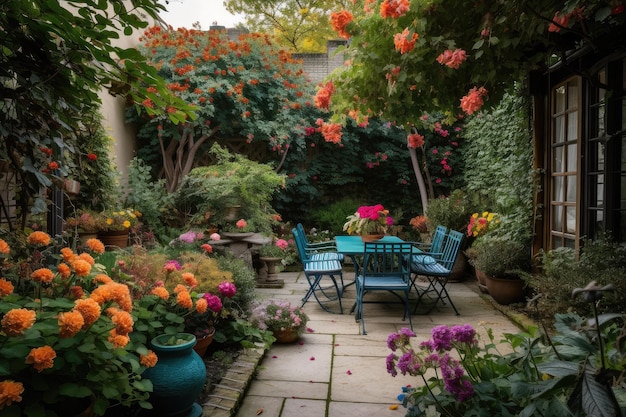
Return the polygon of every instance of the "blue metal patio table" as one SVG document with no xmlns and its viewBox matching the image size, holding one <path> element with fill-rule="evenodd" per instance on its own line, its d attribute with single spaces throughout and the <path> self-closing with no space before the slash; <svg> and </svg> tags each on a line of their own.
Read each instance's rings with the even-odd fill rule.
<svg viewBox="0 0 626 417">
<path fill-rule="evenodd" d="M 335 236 L 336 250 L 337 252 L 342 254 L 351 258 L 355 269 L 355 277 L 359 275 L 360 262 L 359 258 L 364 256 L 365 252 L 365 243 L 360 236 Z M 377 242 L 388 243 L 402 243 L 405 241 L 396 236 L 385 236 Z M 354 281 L 346 285 L 346 287 L 355 283 Z"/>
</svg>

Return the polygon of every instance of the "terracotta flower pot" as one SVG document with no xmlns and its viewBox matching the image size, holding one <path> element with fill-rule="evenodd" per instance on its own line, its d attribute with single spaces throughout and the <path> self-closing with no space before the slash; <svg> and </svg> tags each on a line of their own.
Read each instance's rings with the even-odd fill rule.
<svg viewBox="0 0 626 417">
<path fill-rule="evenodd" d="M 281 330 L 277 331 L 273 331 L 273 335 L 276 339 L 276 343 L 285 344 L 294 342 L 298 340 L 300 336 L 296 330 Z"/>
<path fill-rule="evenodd" d="M 212 328 L 209 334 L 201 338 L 196 337 L 196 343 L 193 348 L 200 357 L 204 357 L 205 354 L 208 348 L 211 344 L 213 340 L 213 337 L 215 333 L 215 328 Z"/>
<path fill-rule="evenodd" d="M 363 242 L 373 242 L 381 239 L 386 235 L 382 234 L 364 234 L 366 235 L 361 235 L 361 238 Z"/>
<path fill-rule="evenodd" d="M 125 248 L 128 246 L 129 234 L 129 230 L 125 230 L 103 231 L 98 232 L 98 237 L 100 241 L 104 244 L 107 251 L 114 250 L 120 248 Z"/>
<path fill-rule="evenodd" d="M 506 305 L 522 301 L 525 295 L 525 283 L 522 279 L 508 278 L 500 278 L 489 276 L 487 276 L 486 282 L 487 290 L 494 300 L 500 304 Z"/>
</svg>

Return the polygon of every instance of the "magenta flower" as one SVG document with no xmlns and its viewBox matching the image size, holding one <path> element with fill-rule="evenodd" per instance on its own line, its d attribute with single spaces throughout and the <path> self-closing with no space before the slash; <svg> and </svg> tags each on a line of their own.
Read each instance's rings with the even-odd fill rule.
<svg viewBox="0 0 626 417">
<path fill-rule="evenodd" d="M 218 290 L 223 297 L 231 298 L 235 295 L 237 291 L 236 287 L 233 283 L 226 281 L 224 281 L 218 285 Z"/>
<path fill-rule="evenodd" d="M 207 305 L 210 310 L 216 313 L 219 313 L 222 309 L 223 305 L 221 300 L 219 297 L 209 293 L 204 293 L 203 298 L 207 301 Z"/>
</svg>

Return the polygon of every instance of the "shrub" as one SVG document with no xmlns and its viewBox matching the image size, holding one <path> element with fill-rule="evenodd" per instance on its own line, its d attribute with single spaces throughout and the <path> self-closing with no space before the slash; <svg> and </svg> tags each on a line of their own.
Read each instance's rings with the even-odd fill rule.
<svg viewBox="0 0 626 417">
<path fill-rule="evenodd" d="M 626 313 L 626 248 L 615 242 L 607 236 L 603 236 L 595 240 L 584 239 L 580 255 L 577 260 L 574 249 L 568 248 L 559 248 L 545 252 L 541 252 L 538 259 L 540 270 L 537 274 L 526 274 L 525 278 L 540 296 L 536 301 L 536 309 L 529 310 L 529 314 L 545 317 L 550 317 L 557 313 L 572 310 L 583 316 L 591 315 L 590 305 L 581 299 L 572 299 L 572 292 L 574 288 L 583 288 L 592 278 L 600 285 L 613 284 L 617 290 L 605 295 L 606 301 L 599 305 L 602 312 L 609 312 Z"/>
</svg>

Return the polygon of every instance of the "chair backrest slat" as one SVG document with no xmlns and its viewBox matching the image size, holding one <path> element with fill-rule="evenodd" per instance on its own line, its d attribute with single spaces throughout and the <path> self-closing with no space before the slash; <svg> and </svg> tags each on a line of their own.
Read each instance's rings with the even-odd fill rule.
<svg viewBox="0 0 626 417">
<path fill-rule="evenodd" d="M 399 243 L 365 242 L 364 276 L 371 275 L 396 275 L 400 274 L 410 280 L 410 272 L 411 256 L 415 251 L 415 247 L 411 242 Z"/>
<path fill-rule="evenodd" d="M 431 243 L 429 251 L 432 253 L 442 253 L 443 244 L 446 236 L 447 231 L 447 227 L 442 225 L 438 225 L 435 230 Z"/>
<path fill-rule="evenodd" d="M 442 257 L 437 262 L 447 269 L 451 270 L 455 262 L 459 252 L 462 241 L 464 237 L 463 233 L 454 230 L 450 230 L 445 240 Z"/>
<path fill-rule="evenodd" d="M 309 257 L 307 254 L 306 250 L 305 245 L 302 241 L 302 237 L 298 231 L 297 228 L 293 228 L 292 231 L 298 252 L 299 255 L 302 262 L 304 263 L 309 261 Z"/>
</svg>

